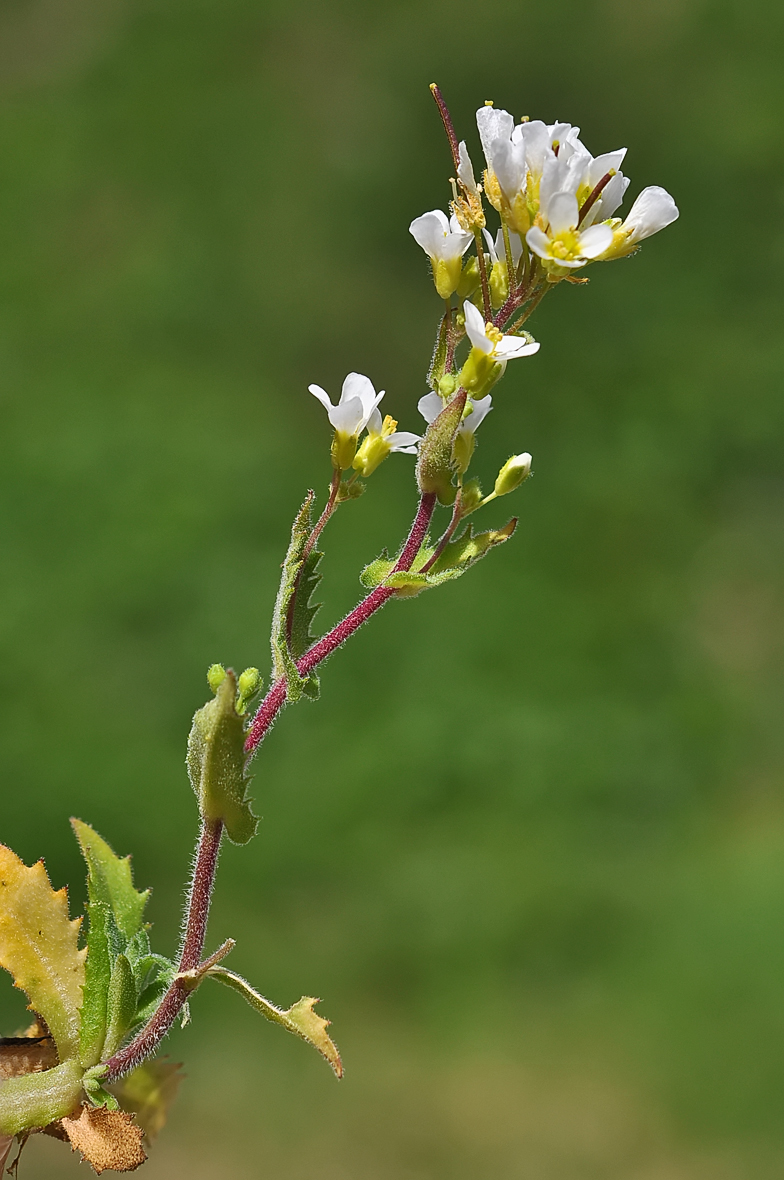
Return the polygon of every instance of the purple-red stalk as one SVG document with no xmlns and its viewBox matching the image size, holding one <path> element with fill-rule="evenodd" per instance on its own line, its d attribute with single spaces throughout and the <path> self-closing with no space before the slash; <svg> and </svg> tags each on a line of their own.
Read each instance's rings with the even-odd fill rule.
<svg viewBox="0 0 784 1180">
<path fill-rule="evenodd" d="M 436 83 L 430 84 L 430 89 L 439 111 L 449 143 L 455 169 L 459 169 L 459 145 L 450 114 L 442 95 L 440 89 Z"/>
<path fill-rule="evenodd" d="M 221 821 L 205 821 L 202 826 L 193 872 L 178 967 L 179 972 L 189 971 L 199 966 L 203 949 L 223 827 Z M 172 1027 L 192 991 L 183 980 L 175 979 L 150 1020 L 128 1045 L 121 1049 L 107 1062 L 102 1081 L 112 1082 L 129 1072 L 153 1053 Z M 347 616 L 309 650 L 296 664 L 301 675 L 305 676 L 333 652 L 395 594 L 394 590 L 378 586 Z M 436 504 L 434 492 L 421 495 L 417 513 L 402 551 L 394 567 L 395 571 L 408 571 L 424 541 Z M 245 747 L 250 756 L 256 750 L 286 699 L 286 682 L 280 678 L 271 688 L 254 718 Z"/>
</svg>

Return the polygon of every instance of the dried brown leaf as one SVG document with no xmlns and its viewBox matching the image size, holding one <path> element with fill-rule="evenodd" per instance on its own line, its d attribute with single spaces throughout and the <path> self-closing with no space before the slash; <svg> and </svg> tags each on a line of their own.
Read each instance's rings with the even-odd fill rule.
<svg viewBox="0 0 784 1180">
<path fill-rule="evenodd" d="M 125 1172 L 132 1171 L 144 1163 L 147 1157 L 142 1145 L 142 1130 L 135 1122 L 133 1116 L 120 1111 L 114 1111 L 104 1107 L 94 1108 L 83 1106 L 77 1117 L 62 1119 L 62 1125 L 74 1149 L 78 1149 L 98 1175 L 107 1170 Z"/>
</svg>

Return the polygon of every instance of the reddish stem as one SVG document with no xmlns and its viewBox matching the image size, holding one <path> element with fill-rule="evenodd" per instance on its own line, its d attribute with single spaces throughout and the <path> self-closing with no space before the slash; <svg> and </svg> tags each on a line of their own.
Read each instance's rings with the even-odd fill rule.
<svg viewBox="0 0 784 1180">
<path fill-rule="evenodd" d="M 222 821 L 205 821 L 202 825 L 193 872 L 178 968 L 180 972 L 191 970 L 199 964 L 204 945 L 211 898 L 217 865 L 223 826 Z M 152 1053 L 171 1028 L 188 998 L 189 992 L 183 981 L 174 980 L 150 1020 L 128 1045 L 118 1051 L 107 1063 L 107 1071 L 102 1080 L 108 1082 L 115 1080 L 136 1067 Z"/>
<path fill-rule="evenodd" d="M 431 92 L 436 103 L 448 138 L 455 169 L 459 169 L 459 145 L 450 114 L 442 95 L 440 89 L 436 83 L 432 83 L 430 87 Z"/>
<path fill-rule="evenodd" d="M 178 968 L 181 973 L 199 966 L 205 942 L 207 923 L 223 827 L 221 821 L 203 821 L 192 878 Z M 175 979 L 165 994 L 159 1006 L 145 1027 L 107 1062 L 102 1081 L 112 1082 L 132 1070 L 153 1053 L 172 1027 L 191 993 L 184 980 Z M 309 650 L 296 664 L 301 675 L 306 675 L 331 654 L 396 593 L 393 589 L 378 586 L 347 616 Z M 394 567 L 396 572 L 410 569 L 424 541 L 436 503 L 435 493 L 422 494 L 416 516 L 403 549 Z M 246 751 L 251 755 L 260 743 L 286 699 L 286 682 L 281 678 L 271 688 L 255 717 L 246 744 Z"/>
<path fill-rule="evenodd" d="M 297 661 L 297 668 L 301 676 L 305 676 L 339 647 L 366 621 L 395 594 L 394 590 L 379 585 L 340 622 Z M 271 687 L 253 719 L 245 745 L 246 752 L 250 755 L 254 753 L 265 736 L 286 699 L 286 686 L 284 678 L 280 678 Z M 436 503 L 435 493 L 424 493 L 421 498 L 417 513 L 406 542 L 394 568 L 395 572 L 409 570 L 424 541 Z"/>
</svg>

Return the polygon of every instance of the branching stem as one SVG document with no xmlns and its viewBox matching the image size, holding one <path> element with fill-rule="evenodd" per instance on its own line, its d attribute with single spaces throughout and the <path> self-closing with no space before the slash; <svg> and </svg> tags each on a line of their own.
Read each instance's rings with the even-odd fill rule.
<svg viewBox="0 0 784 1180">
<path fill-rule="evenodd" d="M 204 947 L 210 904 L 217 866 L 223 826 L 221 822 L 203 821 L 195 859 L 188 900 L 178 966 L 178 976 L 199 967 Z M 131 1042 L 109 1059 L 103 1081 L 112 1082 L 132 1070 L 154 1052 L 175 1023 L 192 990 L 186 979 L 176 978 L 168 989 L 153 1016 Z M 316 642 L 297 663 L 300 675 L 305 676 L 331 654 L 396 593 L 381 585 L 375 589 L 326 635 Z M 422 494 L 416 516 L 395 567 L 396 572 L 410 569 L 424 541 L 436 503 L 435 493 Z M 255 717 L 246 742 L 246 751 L 252 756 L 287 698 L 285 680 L 279 679 L 272 686 Z"/>
</svg>

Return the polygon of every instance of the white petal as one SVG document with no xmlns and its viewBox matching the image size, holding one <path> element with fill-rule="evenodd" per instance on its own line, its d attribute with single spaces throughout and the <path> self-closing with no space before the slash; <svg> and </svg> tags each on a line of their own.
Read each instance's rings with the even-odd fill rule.
<svg viewBox="0 0 784 1180">
<path fill-rule="evenodd" d="M 624 224 L 625 228 L 633 230 L 627 244 L 640 241 L 659 231 L 676 220 L 680 213 L 671 195 L 664 189 L 658 186 L 651 186 L 644 189 L 636 199 Z"/>
<path fill-rule="evenodd" d="M 568 160 L 560 160 L 551 154 L 545 158 L 540 185 L 539 197 L 540 201 L 540 210 L 544 218 L 550 220 L 549 206 L 551 198 L 558 192 L 567 191 L 570 170 Z"/>
<path fill-rule="evenodd" d="M 484 317 L 474 304 L 466 300 L 463 305 L 466 332 L 473 346 L 485 353 L 492 353 L 493 346 L 486 334 Z"/>
<path fill-rule="evenodd" d="M 312 384 L 308 386 L 309 391 L 319 400 L 328 412 L 332 409 L 332 404 L 329 396 L 323 388 L 315 384 Z"/>
<path fill-rule="evenodd" d="M 621 172 L 617 172 L 609 181 L 587 214 L 582 224 L 586 228 L 596 222 L 604 221 L 614 214 L 622 202 L 624 194 L 630 182 Z"/>
<path fill-rule="evenodd" d="M 580 254 L 584 257 L 590 259 L 596 258 L 607 250 L 612 243 L 614 235 L 612 230 L 608 225 L 601 224 L 590 227 L 580 234 L 579 241 Z"/>
<path fill-rule="evenodd" d="M 344 380 L 341 393 L 340 405 L 352 398 L 358 398 L 362 404 L 365 415 L 369 415 L 374 405 L 378 403 L 383 394 L 377 395 L 373 385 L 368 377 L 355 372 L 350 372 Z"/>
<path fill-rule="evenodd" d="M 489 394 L 483 398 L 469 403 L 473 406 L 473 412 L 466 416 L 461 423 L 460 432 L 471 435 L 475 433 L 476 430 L 492 408 L 492 396 Z"/>
<path fill-rule="evenodd" d="M 496 139 L 491 146 L 492 167 L 501 188 L 510 203 L 523 186 L 526 178 L 525 149 L 523 144 L 513 144 L 507 139 Z"/>
<path fill-rule="evenodd" d="M 593 189 L 608 172 L 613 171 L 617 173 L 620 169 L 628 149 L 624 148 L 592 158 L 586 174 L 586 182 Z"/>
<path fill-rule="evenodd" d="M 560 192 L 554 194 L 549 203 L 548 212 L 551 233 L 555 236 L 576 226 L 579 214 L 578 206 L 576 197 L 571 192 Z"/>
<path fill-rule="evenodd" d="M 523 245 L 521 237 L 513 231 L 509 231 L 510 244 L 513 262 L 517 267 L 522 255 L 523 249 Z"/>
<path fill-rule="evenodd" d="M 486 227 L 483 233 L 492 262 L 495 263 L 498 261 L 499 253 L 499 248 L 503 253 L 503 246 L 502 231 L 499 230 L 495 242 Z M 499 238 L 501 242 L 500 247 L 498 246 Z"/>
<path fill-rule="evenodd" d="M 335 429 L 351 436 L 359 434 L 364 424 L 364 411 L 361 400 L 357 398 L 351 398 L 338 404 L 329 411 L 329 420 Z"/>
<path fill-rule="evenodd" d="M 457 173 L 459 179 L 465 187 L 473 194 L 477 195 L 477 187 L 473 167 L 466 146 L 465 141 L 461 141 L 459 145 L 459 165 Z"/>
<path fill-rule="evenodd" d="M 421 436 L 415 434 L 410 432 L 395 432 L 387 437 L 386 441 L 390 446 L 392 451 L 405 451 L 405 453 L 416 453 L 416 444 L 421 440 Z"/>
<path fill-rule="evenodd" d="M 491 147 L 495 139 L 510 139 L 514 125 L 514 119 L 508 112 L 489 106 L 482 106 L 476 113 L 476 119 L 483 150 L 488 166 L 492 168 L 491 157 Z"/>
<path fill-rule="evenodd" d="M 540 349 L 540 343 L 533 341 L 528 341 L 524 337 L 504 336 L 503 340 L 496 346 L 496 354 L 500 360 L 508 360 L 535 354 Z"/>
<path fill-rule="evenodd" d="M 526 241 L 530 249 L 541 258 L 549 258 L 551 244 L 550 240 L 544 232 L 538 227 L 533 227 L 526 233 Z"/>
<path fill-rule="evenodd" d="M 535 120 L 521 125 L 521 131 L 522 139 L 525 145 L 527 167 L 536 178 L 541 174 L 547 154 L 551 154 L 549 129 L 541 120 Z"/>
<path fill-rule="evenodd" d="M 432 210 L 413 220 L 409 227 L 409 231 L 420 246 L 431 258 L 441 258 L 445 238 L 449 231 L 449 222 L 445 214 L 440 210 Z"/>
<path fill-rule="evenodd" d="M 375 406 L 369 415 L 368 414 L 366 425 L 369 434 L 374 435 L 380 435 L 382 431 L 383 421 L 379 410 Z"/>
<path fill-rule="evenodd" d="M 444 403 L 439 394 L 435 392 L 431 392 L 419 399 L 418 404 L 418 409 L 428 425 L 433 422 L 444 407 Z"/>
</svg>

